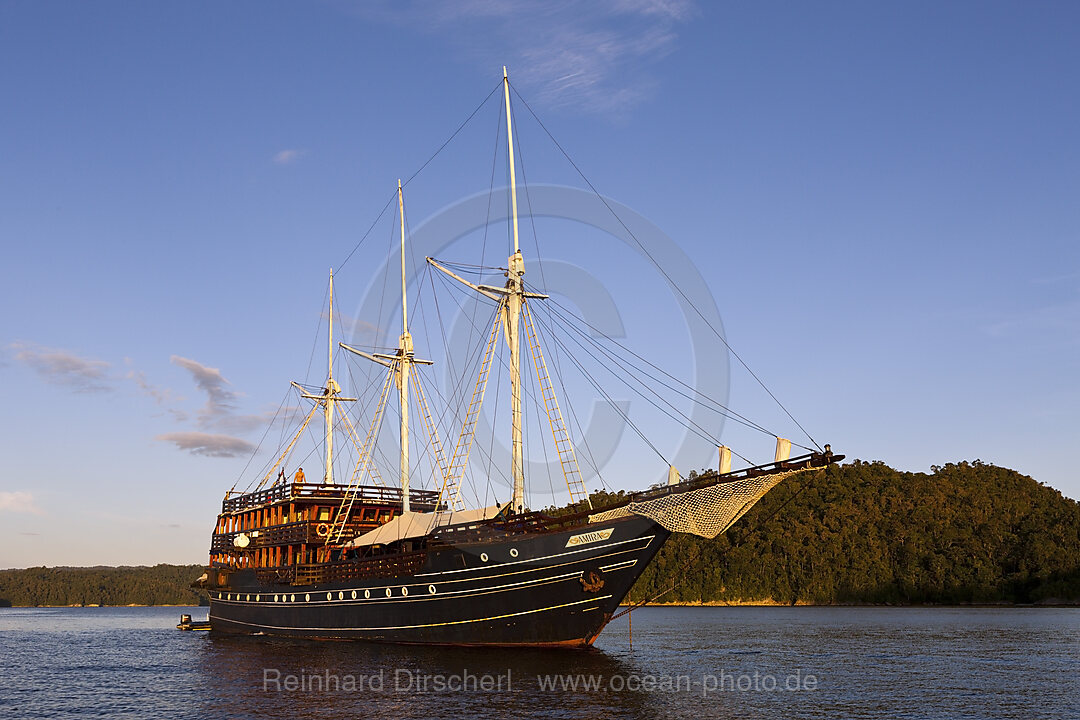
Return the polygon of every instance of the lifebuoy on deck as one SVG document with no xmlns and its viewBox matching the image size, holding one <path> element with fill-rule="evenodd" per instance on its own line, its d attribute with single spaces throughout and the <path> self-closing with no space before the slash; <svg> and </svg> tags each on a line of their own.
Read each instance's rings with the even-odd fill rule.
<svg viewBox="0 0 1080 720">
<path fill-rule="evenodd" d="M 316 532 L 317 536 L 321 538 L 327 538 L 330 534 L 330 528 L 329 524 L 325 523 L 321 523 L 316 526 Z"/>
</svg>

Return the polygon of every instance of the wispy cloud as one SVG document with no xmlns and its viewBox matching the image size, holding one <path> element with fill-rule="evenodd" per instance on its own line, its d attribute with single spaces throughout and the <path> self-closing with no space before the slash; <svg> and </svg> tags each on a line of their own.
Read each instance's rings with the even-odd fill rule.
<svg viewBox="0 0 1080 720">
<path fill-rule="evenodd" d="M 304 153 L 304 151 L 296 149 L 284 149 L 275 154 L 273 158 L 273 162 L 280 165 L 286 165 L 294 163 L 302 157 Z"/>
<path fill-rule="evenodd" d="M 242 439 L 226 435 L 197 432 L 175 432 L 158 435 L 155 440 L 173 443 L 179 449 L 189 452 L 194 455 L 222 458 L 238 457 L 250 454 L 254 449 L 254 445 Z"/>
<path fill-rule="evenodd" d="M 133 382 L 141 395 L 152 398 L 156 404 L 163 407 L 164 411 L 170 415 L 178 422 L 187 422 L 189 414 L 175 405 L 185 399 L 181 396 L 177 395 L 170 389 L 151 383 L 143 371 L 130 368 L 125 377 Z M 124 357 L 124 363 L 130 367 L 133 363 L 131 358 Z"/>
<path fill-rule="evenodd" d="M 66 350 L 47 348 L 20 341 L 9 346 L 15 353 L 15 359 L 34 370 L 41 378 L 50 383 L 69 387 L 78 392 L 105 392 L 113 390 L 108 373 L 111 363 L 101 360 L 86 358 Z"/>
<path fill-rule="evenodd" d="M 360 11 L 367 16 L 450 38 L 461 44 L 460 51 L 473 55 L 487 71 L 502 64 L 511 65 L 512 81 L 528 91 L 529 96 L 550 107 L 573 107 L 587 112 L 617 114 L 647 99 L 658 84 L 651 68 L 677 47 L 677 29 L 695 15 L 697 9 L 691 0 L 601 0 L 585 3 L 563 0 L 478 0 L 450 3 L 399 0 L 395 2 L 365 4 Z M 475 42 L 479 36 L 489 41 L 482 44 Z"/>
<path fill-rule="evenodd" d="M 140 394 L 152 398 L 159 405 L 167 405 L 183 399 L 183 398 L 175 396 L 169 388 L 164 388 L 151 383 L 144 372 L 132 369 L 124 376 L 135 384 Z"/>
<path fill-rule="evenodd" d="M 238 394 L 227 387 L 231 384 L 223 375 L 219 369 L 207 366 L 197 361 L 176 355 L 171 355 L 170 362 L 188 371 L 194 380 L 197 387 L 207 395 L 207 402 L 199 413 L 199 422 L 205 427 L 213 426 L 217 421 L 232 414 L 235 409 L 235 404 Z"/>
<path fill-rule="evenodd" d="M 41 515 L 43 514 L 42 510 L 36 506 L 32 493 L 25 491 L 0 491 L 0 512 L 4 511 L 9 512 L 26 514 Z"/>
<path fill-rule="evenodd" d="M 170 359 L 171 363 L 188 371 L 197 386 L 205 395 L 206 401 L 196 414 L 196 424 L 202 430 L 215 432 L 180 432 L 161 435 L 156 439 L 172 442 L 182 449 L 194 454 L 215 457 L 228 457 L 249 452 L 254 448 L 250 443 L 232 435 L 241 435 L 262 427 L 274 419 L 276 412 L 240 414 L 235 411 L 240 394 L 232 389 L 220 370 L 174 354 Z M 189 414 L 176 405 L 184 399 L 170 389 L 154 384 L 143 371 L 133 368 L 130 357 L 123 360 L 129 368 L 125 374 L 113 373 L 113 364 L 107 361 L 83 357 L 70 351 L 45 347 L 32 343 L 20 341 L 7 346 L 16 361 L 32 369 L 44 380 L 52 384 L 69 387 L 77 392 L 115 392 L 123 380 L 130 380 L 139 394 L 150 398 L 178 423 L 188 423 Z M 32 507 L 32 498 L 26 493 L 4 493 L 0 498 L 0 510 L 14 510 L 19 507 Z M 298 412 L 298 408 L 284 407 L 279 410 L 279 420 L 286 422 Z"/>
<path fill-rule="evenodd" d="M 242 435 L 265 426 L 276 419 L 281 422 L 287 422 L 299 412 L 299 408 L 286 406 L 274 411 L 268 410 L 263 412 L 244 414 L 236 412 L 236 406 L 241 394 L 231 389 L 231 383 L 225 378 L 220 369 L 207 366 L 195 360 L 174 355 L 169 359 L 173 364 L 183 368 L 190 373 L 198 388 L 206 394 L 206 402 L 197 414 L 197 426 L 203 430 L 212 430 L 235 435 Z M 172 411 L 179 421 L 186 421 L 186 416 L 180 411 Z"/>
</svg>

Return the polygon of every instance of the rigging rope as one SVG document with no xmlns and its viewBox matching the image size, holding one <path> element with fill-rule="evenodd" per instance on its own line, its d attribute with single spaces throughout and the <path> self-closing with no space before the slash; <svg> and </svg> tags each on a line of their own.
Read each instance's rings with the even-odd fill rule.
<svg viewBox="0 0 1080 720">
<path fill-rule="evenodd" d="M 618 368 L 689 424 L 697 436 L 719 446 L 719 438 L 715 437 L 699 424 L 659 393 L 649 384 L 634 375 L 635 370 L 675 393 L 703 407 L 757 431 L 775 438 L 776 434 L 721 404 L 663 370 L 617 341 L 599 331 L 596 331 L 627 352 L 702 398 L 717 406 L 712 407 L 672 386 L 641 368 L 620 357 L 581 329 L 572 325 L 575 320 L 591 326 L 571 313 L 563 313 L 551 311 L 552 319 L 563 320 L 559 324 L 570 328 Z M 673 419 L 671 414 L 615 373 L 609 365 L 605 365 L 606 369 L 638 395 Z M 571 337 L 579 347 L 588 353 L 588 348 L 576 337 Z M 811 452 L 813 450 L 797 443 L 792 443 Z M 746 457 L 736 454 L 749 464 L 753 464 Z M 555 302 L 558 307 L 564 307 Z"/>
<path fill-rule="evenodd" d="M 501 80 L 492 90 L 448 138 L 408 179 L 403 182 L 402 187 L 406 186 L 436 158 L 454 139 L 479 111 L 502 86 Z M 338 267 L 339 271 L 346 265 L 364 242 L 390 206 L 397 197 L 396 189 L 372 224 Z"/>
<path fill-rule="evenodd" d="M 581 323 L 594 332 L 647 365 L 685 388 L 701 399 L 696 399 L 670 386 L 665 384 L 666 387 L 688 399 L 751 428 L 776 438 L 776 434 L 703 393 L 695 387 L 683 381 L 632 350 L 624 344 L 600 330 L 575 314 L 567 307 L 551 297 L 552 304 L 563 310 L 557 315 L 569 325 L 573 322 Z M 602 351 L 608 352 L 592 337 L 578 328 L 573 329 Z M 659 382 L 664 382 L 651 375 L 647 371 L 637 368 L 642 373 Z M 711 409 L 702 399 L 716 407 Z"/>
<path fill-rule="evenodd" d="M 520 94 L 514 88 L 514 92 L 547 135 L 579 175 L 651 262 L 665 278 L 671 286 L 695 312 L 712 332 L 781 409 L 820 451 L 821 447 L 816 441 L 795 418 L 733 348 L 696 305 L 685 294 L 679 285 L 668 274 L 610 205 L 552 134 Z"/>
</svg>

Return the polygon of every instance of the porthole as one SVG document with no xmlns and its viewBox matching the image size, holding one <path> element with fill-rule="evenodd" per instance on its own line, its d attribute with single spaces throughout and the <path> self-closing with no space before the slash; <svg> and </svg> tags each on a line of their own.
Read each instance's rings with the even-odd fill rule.
<svg viewBox="0 0 1080 720">
<path fill-rule="evenodd" d="M 516 548 L 511 548 L 509 551 L 510 556 L 514 558 L 518 558 L 519 552 Z"/>
<path fill-rule="evenodd" d="M 305 594 L 304 598 L 305 600 L 305 602 L 309 602 L 311 598 L 310 594 Z"/>
<path fill-rule="evenodd" d="M 250 602 L 251 601 L 251 597 L 249 593 L 248 595 L 245 596 L 245 600 Z"/>
<path fill-rule="evenodd" d="M 338 593 L 338 599 L 340 600 L 344 599 L 344 592 L 340 591 Z"/>
<path fill-rule="evenodd" d="M 365 589 L 364 594 L 365 599 L 369 599 L 370 597 L 370 591 L 369 589 Z"/>
<path fill-rule="evenodd" d="M 232 595 L 230 592 L 227 597 L 228 600 L 232 600 Z"/>
<path fill-rule="evenodd" d="M 428 588 L 429 594 L 435 594 L 436 592 L 436 587 L 433 585 L 429 585 Z"/>
<path fill-rule="evenodd" d="M 402 587 L 401 590 L 401 595 L 404 596 L 408 596 L 408 588 L 406 587 Z"/>
<path fill-rule="evenodd" d="M 484 562 L 488 562 L 488 556 L 485 552 L 480 554 L 480 559 Z"/>
<path fill-rule="evenodd" d="M 392 595 L 392 589 L 388 587 L 388 588 L 385 589 L 385 593 L 386 597 L 391 597 Z"/>
<path fill-rule="evenodd" d="M 280 596 L 276 595 L 274 597 L 274 603 L 279 602 L 279 597 Z"/>
<path fill-rule="evenodd" d="M 357 598 L 357 594 L 356 590 L 353 590 L 351 593 L 351 599 L 355 599 L 354 600 Z"/>
<path fill-rule="evenodd" d="M 332 593 L 328 592 L 326 594 L 326 598 L 328 601 L 333 599 Z"/>
<path fill-rule="evenodd" d="M 293 595 L 290 595 L 290 602 L 294 602 L 296 601 L 296 597 L 293 593 Z"/>
<path fill-rule="evenodd" d="M 259 602 L 262 596 L 257 594 L 255 598 L 256 602 Z"/>
</svg>

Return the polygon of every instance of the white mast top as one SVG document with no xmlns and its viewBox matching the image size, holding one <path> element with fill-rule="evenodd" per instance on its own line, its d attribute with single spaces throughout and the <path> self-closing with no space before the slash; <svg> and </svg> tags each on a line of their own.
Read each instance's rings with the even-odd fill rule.
<svg viewBox="0 0 1080 720">
<path fill-rule="evenodd" d="M 504 65 L 504 90 L 508 140 L 508 156 L 509 162 L 512 205 L 512 216 L 514 251 L 516 255 L 519 251 L 518 216 L 517 207 L 515 164 L 512 128 L 510 95 L 507 69 Z"/>
<path fill-rule="evenodd" d="M 408 334 L 406 288 L 405 249 L 405 230 L 403 208 L 403 203 L 402 184 L 400 178 L 398 181 L 398 190 L 399 208 L 401 227 L 401 273 L 402 295 L 402 334 Z"/>
</svg>

